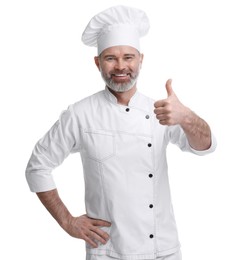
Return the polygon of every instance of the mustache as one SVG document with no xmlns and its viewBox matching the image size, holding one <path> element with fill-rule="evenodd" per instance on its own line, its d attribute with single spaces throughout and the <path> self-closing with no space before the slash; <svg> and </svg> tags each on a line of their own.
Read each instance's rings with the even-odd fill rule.
<svg viewBox="0 0 244 260">
<path fill-rule="evenodd" d="M 134 78 L 135 78 L 136 75 L 130 71 L 126 70 L 118 71 L 119 70 L 115 70 L 108 73 L 108 78 L 113 79 L 111 78 L 115 75 L 119 75 L 123 74 L 131 76 L 129 77 L 133 79 Z"/>
<path fill-rule="evenodd" d="M 109 72 L 110 76 L 112 74 L 131 74 L 131 71 L 127 70 L 114 70 Z"/>
</svg>

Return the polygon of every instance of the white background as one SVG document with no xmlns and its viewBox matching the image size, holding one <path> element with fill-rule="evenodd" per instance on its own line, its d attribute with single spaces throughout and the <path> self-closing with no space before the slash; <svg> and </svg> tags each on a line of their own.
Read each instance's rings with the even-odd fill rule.
<svg viewBox="0 0 244 260">
<path fill-rule="evenodd" d="M 243 243 L 244 225 L 243 200 L 244 196 L 243 145 L 243 98 L 244 40 L 243 36 L 244 16 L 242 1 L 234 0 L 188 0 L 140 1 L 126 0 L 122 1 L 94 0 L 85 1 L 79 0 L 2 0 L 0 4 L 0 104 L 1 127 L 0 142 L 1 147 L 0 230 L 1 245 L 0 259 L 73 259 L 85 259 L 85 249 L 84 242 L 70 237 L 56 223 L 28 187 L 24 175 L 26 165 L 34 145 L 57 119 L 62 110 L 66 109 L 68 105 L 100 90 L 105 87 L 92 60 L 96 53 L 95 48 L 85 46 L 80 42 L 81 35 L 90 18 L 97 13 L 115 4 L 124 4 L 144 9 L 150 18 L 151 28 L 149 34 L 142 39 L 142 47 L 145 57 L 138 85 L 140 91 L 156 99 L 166 98 L 165 81 L 169 78 L 173 78 L 173 87 L 180 100 L 209 122 L 218 140 L 218 147 L 215 153 L 204 157 L 199 157 L 184 153 L 170 144 L 168 151 L 170 178 L 174 208 L 178 226 L 184 260 L 244 259 Z M 82 170 L 79 154 L 74 154 L 53 172 L 61 196 L 74 216 L 84 213 L 84 191 Z"/>
</svg>

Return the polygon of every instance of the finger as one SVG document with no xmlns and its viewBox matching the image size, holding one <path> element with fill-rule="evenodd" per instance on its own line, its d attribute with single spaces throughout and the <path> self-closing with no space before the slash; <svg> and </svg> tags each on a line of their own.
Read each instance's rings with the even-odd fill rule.
<svg viewBox="0 0 244 260">
<path fill-rule="evenodd" d="M 165 119 L 161 120 L 159 120 L 159 123 L 163 125 L 168 125 L 167 120 Z"/>
<path fill-rule="evenodd" d="M 104 220 L 92 219 L 92 224 L 95 226 L 100 226 L 103 227 L 101 226 L 110 227 L 111 225 L 111 223 L 107 221 Z"/>
<path fill-rule="evenodd" d="M 154 107 L 156 108 L 163 107 L 167 104 L 167 102 L 164 98 L 163 100 L 159 100 L 154 103 Z"/>
<path fill-rule="evenodd" d="M 105 245 L 107 243 L 109 236 L 109 235 L 105 233 L 106 234 L 101 233 L 97 230 L 93 232 L 92 230 L 91 233 L 92 238 L 93 238 Z"/>
<path fill-rule="evenodd" d="M 172 88 L 172 79 L 168 79 L 165 86 L 166 88 L 167 93 L 168 97 L 173 95 L 174 93 L 173 89 Z"/>
<path fill-rule="evenodd" d="M 154 113 L 157 115 L 161 114 L 165 114 L 166 111 L 165 108 L 161 107 L 156 108 L 154 109 Z"/>
<path fill-rule="evenodd" d="M 163 120 L 161 121 L 165 120 L 168 120 L 169 118 L 170 117 L 166 114 L 158 114 L 160 115 L 156 115 L 156 118 L 159 120 Z"/>
<path fill-rule="evenodd" d="M 170 114 L 171 109 L 170 106 L 164 106 L 166 107 L 161 107 L 154 109 L 154 113 L 157 115 L 166 115 Z"/>
<path fill-rule="evenodd" d="M 109 238 L 109 234 L 104 231 L 101 229 L 96 227 L 92 227 L 90 230 L 94 232 L 104 239 L 106 242 Z"/>
<path fill-rule="evenodd" d="M 163 120 L 164 119 L 164 115 L 160 114 L 157 114 L 156 117 L 158 120 Z"/>
<path fill-rule="evenodd" d="M 86 236 L 84 239 L 88 244 L 94 248 L 97 248 L 98 247 L 97 243 L 94 242 L 90 237 Z"/>
</svg>

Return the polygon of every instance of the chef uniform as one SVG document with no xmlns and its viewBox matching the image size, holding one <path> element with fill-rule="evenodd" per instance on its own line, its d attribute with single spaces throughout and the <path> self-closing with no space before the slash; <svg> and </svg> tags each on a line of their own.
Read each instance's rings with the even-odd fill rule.
<svg viewBox="0 0 244 260">
<path fill-rule="evenodd" d="M 169 260 L 180 260 L 180 245 L 171 201 L 166 154 L 166 148 L 169 143 L 175 144 L 182 150 L 202 156 L 215 150 L 216 142 L 212 135 L 212 146 L 206 151 L 197 151 L 191 148 L 183 130 L 179 125 L 171 126 L 160 125 L 153 112 L 154 108 L 154 101 L 137 91 L 126 106 L 119 104 L 116 98 L 107 88 L 72 105 L 61 114 L 59 119 L 37 144 L 34 149 L 26 170 L 26 175 L 31 191 L 40 192 L 51 190 L 56 188 L 51 171 L 61 164 L 66 157 L 71 153 L 79 152 L 82 160 L 85 188 L 85 203 L 87 215 L 92 218 L 106 220 L 112 223 L 110 227 L 100 227 L 111 236 L 105 245 L 100 243 L 97 249 L 86 244 L 87 260 L 123 259 L 132 260 L 154 259 Z M 123 45 L 129 45 L 139 50 L 139 37 L 145 34 L 149 28 L 148 19 L 143 11 L 122 6 L 117 6 L 106 10 L 92 18 L 83 34 L 83 41 L 89 45 L 98 47 L 98 54 L 110 46 Z"/>
</svg>

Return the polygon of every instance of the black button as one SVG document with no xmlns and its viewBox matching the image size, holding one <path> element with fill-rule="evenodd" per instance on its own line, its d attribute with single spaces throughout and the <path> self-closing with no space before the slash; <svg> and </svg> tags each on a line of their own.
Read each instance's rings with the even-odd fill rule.
<svg viewBox="0 0 244 260">
<path fill-rule="evenodd" d="M 152 238 L 155 236 L 152 234 L 151 233 L 149 237 Z"/>
<path fill-rule="evenodd" d="M 148 147 L 151 147 L 153 145 L 150 143 L 149 142 Z"/>
<path fill-rule="evenodd" d="M 146 115 L 145 118 L 148 119 L 151 117 L 148 115 Z"/>
<path fill-rule="evenodd" d="M 149 174 L 149 177 L 152 178 L 153 176 L 153 174 Z"/>
<path fill-rule="evenodd" d="M 126 108 L 126 112 L 129 112 L 131 110 L 128 108 Z"/>
<path fill-rule="evenodd" d="M 149 208 L 153 208 L 153 204 L 151 204 L 150 203 Z"/>
</svg>

